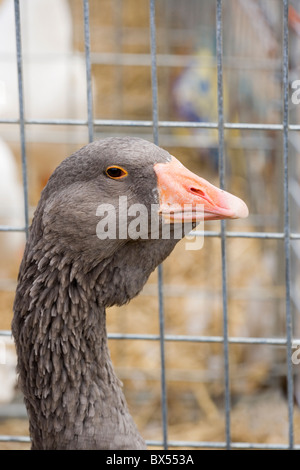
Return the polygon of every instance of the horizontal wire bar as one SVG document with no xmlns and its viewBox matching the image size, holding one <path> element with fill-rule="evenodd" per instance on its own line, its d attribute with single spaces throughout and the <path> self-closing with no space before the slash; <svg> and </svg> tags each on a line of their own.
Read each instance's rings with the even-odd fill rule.
<svg viewBox="0 0 300 470">
<path fill-rule="evenodd" d="M 229 337 L 228 342 L 234 344 L 253 344 L 272 345 L 276 345 L 285 346 L 287 342 L 286 338 L 268 338 L 264 337 L 260 338 L 254 337 Z M 180 335 L 170 335 L 166 334 L 164 337 L 165 341 L 184 342 L 218 343 L 223 343 L 224 339 L 222 336 L 202 336 Z M 108 339 L 146 340 L 155 341 L 159 340 L 159 335 L 152 334 L 134 334 L 112 333 L 108 333 Z M 295 346 L 300 345 L 300 339 L 293 339 L 293 345 Z"/>
<path fill-rule="evenodd" d="M 244 238 L 265 239 L 284 239 L 284 233 L 278 232 L 245 232 L 225 231 L 225 236 L 229 238 Z M 195 236 L 216 237 L 221 237 L 221 232 L 217 231 L 203 231 L 205 232 L 195 230 L 188 235 L 191 236 Z M 293 233 L 289 235 L 291 239 L 300 239 L 300 233 Z"/>
<path fill-rule="evenodd" d="M 287 342 L 286 338 L 248 337 L 229 337 L 229 343 L 234 344 L 253 344 L 285 346 Z M 174 335 L 170 335 L 166 334 L 164 337 L 164 341 L 185 342 L 210 343 L 223 343 L 224 340 L 222 336 L 208 336 Z M 115 340 L 139 340 L 158 341 L 161 337 L 157 334 L 142 334 L 120 333 L 108 333 L 108 339 Z M 11 330 L 0 330 L 0 337 L 11 337 Z M 293 346 L 300 346 L 300 338 L 298 339 L 293 339 Z"/>
<path fill-rule="evenodd" d="M 151 55 L 146 53 L 127 53 L 123 52 L 90 52 L 91 65 L 139 66 L 151 66 Z M 281 67 L 281 63 L 280 59 L 263 59 L 251 57 L 251 63 L 248 58 L 237 56 L 235 57 L 227 56 L 223 59 L 225 67 L 243 70 L 253 69 L 258 70 L 265 70 L 279 71 Z M 193 67 L 199 63 L 199 56 L 190 54 L 156 54 L 157 66 L 168 67 Z M 58 60 L 67 62 L 74 60 L 74 53 L 70 52 L 60 53 L 59 56 L 54 52 L 47 52 L 47 54 L 37 53 L 30 53 L 22 52 L 22 56 L 24 63 L 31 63 L 40 64 L 53 62 L 57 63 Z M 216 68 L 216 59 L 211 56 L 201 56 L 201 65 L 206 68 Z M 2 52 L 0 55 L 0 60 L 13 63 L 12 54 Z M 76 56 L 85 59 L 85 52 L 76 52 Z"/>
<path fill-rule="evenodd" d="M 230 231 L 226 231 L 225 236 L 229 238 L 236 238 L 271 239 L 284 239 L 284 233 L 278 232 L 248 232 Z M 201 237 L 199 236 L 212 237 L 221 237 L 221 231 L 199 231 L 195 230 L 195 231 L 189 233 L 188 236 L 194 236 Z M 12 226 L 0 225 L 0 232 L 25 232 L 25 227 L 18 227 Z M 293 240 L 300 240 L 300 233 L 291 233 L 289 237 Z"/>
<path fill-rule="evenodd" d="M 153 127 L 153 120 L 126 120 L 104 119 L 93 119 L 93 125 L 98 126 L 134 127 Z M 193 128 L 218 129 L 218 123 L 214 122 L 172 121 L 158 121 L 158 126 L 162 128 Z M 224 123 L 224 129 L 247 130 L 266 130 L 283 131 L 283 124 L 238 123 Z M 61 125 L 88 126 L 88 120 L 84 119 L 29 119 L 24 121 L 26 125 Z M 12 119 L 0 118 L 0 124 L 18 124 L 20 123 L 19 119 Z M 290 124 L 287 128 L 291 131 L 300 131 L 300 125 L 294 125 Z"/>
<path fill-rule="evenodd" d="M 129 53 L 123 52 L 91 52 L 91 63 L 94 65 L 110 65 L 147 66 L 151 66 L 151 54 L 143 53 Z M 227 56 L 222 59 L 225 67 L 256 70 L 260 69 L 271 70 L 281 70 L 281 60 L 277 58 L 271 59 L 251 57 L 251 63 L 249 59 L 241 56 Z M 181 66 L 185 67 L 199 61 L 199 55 L 193 54 L 169 54 L 159 53 L 156 55 L 157 61 L 157 65 L 162 66 L 178 67 Z M 45 54 L 38 52 L 32 52 L 28 53 L 22 51 L 22 58 L 25 63 L 42 63 L 61 60 L 62 61 L 74 60 L 74 53 L 70 52 L 60 52 L 59 55 L 55 52 L 48 52 Z M 209 55 L 205 56 L 201 56 L 201 65 L 206 68 L 216 68 L 216 58 Z M 13 63 L 13 59 L 10 53 L 0 52 L 0 60 Z M 85 52 L 76 52 L 76 57 L 85 58 Z"/>
<path fill-rule="evenodd" d="M 92 52 L 91 55 L 91 60 L 93 65 L 106 65 L 129 66 L 151 66 L 151 55 L 142 53 Z M 250 69 L 261 70 L 280 70 L 281 61 L 277 59 L 271 59 L 263 60 L 252 57 L 250 62 L 249 60 L 242 57 L 230 57 L 228 56 L 223 59 L 225 67 L 244 70 Z M 199 56 L 195 55 L 171 54 L 156 54 L 157 66 L 170 67 L 185 67 L 195 65 L 199 63 Z M 209 56 L 201 56 L 201 65 L 206 68 L 216 68 L 216 58 Z M 74 58 L 72 54 L 66 54 L 65 60 Z M 42 60 L 43 56 L 39 57 L 36 55 L 36 60 Z"/>
<path fill-rule="evenodd" d="M 0 435 L 0 442 L 18 442 L 27 443 L 31 442 L 31 440 L 29 436 L 24 436 L 6 435 Z"/>
<path fill-rule="evenodd" d="M 26 232 L 26 227 L 18 227 L 12 226 L 0 225 L 0 232 Z"/>
<path fill-rule="evenodd" d="M 226 442 L 200 441 L 178 441 L 168 440 L 168 448 L 175 447 L 207 448 L 226 448 Z M 289 445 L 280 443 L 276 444 L 272 443 L 237 442 L 236 442 L 231 442 L 231 448 L 238 449 L 254 449 L 285 450 L 289 450 Z M 9 442 L 30 443 L 31 441 L 30 437 L 28 436 L 0 435 L 0 442 Z M 156 440 L 146 440 L 146 444 L 149 446 L 155 446 L 162 447 L 164 442 Z M 294 449 L 300 450 L 300 445 L 294 445 Z"/>
<path fill-rule="evenodd" d="M 230 444 L 231 448 L 238 449 L 258 449 L 281 450 L 288 450 L 290 445 L 284 444 L 263 443 L 241 442 L 231 442 Z M 175 447 L 210 448 L 226 448 L 227 444 L 224 442 L 202 441 L 168 441 L 168 447 Z M 146 440 L 147 445 L 154 446 L 162 446 L 162 442 L 153 440 Z M 294 449 L 300 450 L 300 445 L 295 445 Z"/>
<path fill-rule="evenodd" d="M 11 337 L 12 335 L 11 330 L 0 330 L 0 338 L 1 336 L 4 337 Z"/>
</svg>

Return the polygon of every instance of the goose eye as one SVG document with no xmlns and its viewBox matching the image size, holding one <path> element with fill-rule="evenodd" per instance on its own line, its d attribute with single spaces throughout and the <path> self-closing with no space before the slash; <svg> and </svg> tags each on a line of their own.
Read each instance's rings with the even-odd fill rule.
<svg viewBox="0 0 300 470">
<path fill-rule="evenodd" d="M 124 169 L 120 167 L 115 165 L 116 166 L 111 166 L 106 169 L 106 175 L 113 179 L 120 179 L 126 176 L 127 176 L 128 172 Z"/>
</svg>

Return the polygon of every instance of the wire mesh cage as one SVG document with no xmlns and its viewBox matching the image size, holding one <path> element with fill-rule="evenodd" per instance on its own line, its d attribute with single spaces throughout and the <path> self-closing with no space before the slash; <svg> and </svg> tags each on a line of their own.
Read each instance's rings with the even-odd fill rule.
<svg viewBox="0 0 300 470">
<path fill-rule="evenodd" d="M 185 240 L 180 241 L 174 252 L 150 278 L 140 295 L 127 306 L 109 309 L 107 320 L 109 343 L 114 366 L 123 383 L 130 410 L 150 448 L 181 449 L 208 448 L 277 449 L 300 448 L 298 349 L 300 345 L 298 280 L 300 252 L 298 160 L 300 125 L 295 83 L 299 77 L 300 13 L 298 2 L 284 0 L 107 0 L 0 0 L 0 7 L 0 224 L 1 259 L 0 264 L 0 448 L 29 448 L 28 422 L 22 397 L 16 385 L 16 358 L 10 331 L 12 308 L 18 270 L 30 222 L 41 192 L 53 170 L 64 158 L 90 141 L 116 135 L 140 136 L 165 148 L 195 172 L 242 197 L 249 205 L 250 215 L 246 220 L 206 223 L 202 250 L 187 250 Z"/>
</svg>

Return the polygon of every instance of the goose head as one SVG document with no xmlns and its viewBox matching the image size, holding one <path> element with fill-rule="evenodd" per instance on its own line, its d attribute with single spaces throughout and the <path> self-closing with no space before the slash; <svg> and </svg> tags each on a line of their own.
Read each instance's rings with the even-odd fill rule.
<svg viewBox="0 0 300 470">
<path fill-rule="evenodd" d="M 124 270 L 124 277 L 128 282 L 121 283 L 127 294 L 119 286 L 118 293 L 106 302 L 110 305 L 123 303 L 137 294 L 152 270 L 168 256 L 178 241 L 201 220 L 208 220 L 246 217 L 249 213 L 246 204 L 239 198 L 214 186 L 204 179 L 191 172 L 165 150 L 143 139 L 127 137 L 123 138 L 108 138 L 91 143 L 63 161 L 59 167 L 55 170 L 42 194 L 40 204 L 37 210 L 38 230 L 33 230 L 32 237 L 36 246 L 41 240 L 54 257 L 60 256 L 67 262 L 77 266 L 84 274 L 99 264 L 110 265 L 112 271 L 117 267 Z"/>
</svg>

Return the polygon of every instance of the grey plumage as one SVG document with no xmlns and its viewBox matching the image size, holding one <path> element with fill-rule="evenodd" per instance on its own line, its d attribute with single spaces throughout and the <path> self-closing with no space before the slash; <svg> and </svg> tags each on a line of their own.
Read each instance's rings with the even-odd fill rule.
<svg viewBox="0 0 300 470">
<path fill-rule="evenodd" d="M 19 381 L 28 411 L 32 449 L 144 449 L 146 446 L 129 413 L 119 380 L 114 373 L 107 344 L 105 310 L 107 306 L 123 304 L 139 293 L 151 273 L 170 253 L 178 240 L 99 240 L 96 235 L 97 216 L 96 209 L 99 204 L 106 202 L 117 205 L 119 195 L 126 194 L 131 202 L 144 203 L 147 207 L 156 202 L 156 179 L 152 165 L 169 161 L 171 155 L 151 143 L 135 138 L 112 138 L 92 143 L 65 159 L 52 175 L 42 194 L 35 213 L 20 269 L 14 307 L 12 329 L 17 349 Z M 109 164 L 126 165 L 130 175 L 122 182 L 116 182 L 106 177 L 103 172 Z"/>
</svg>

